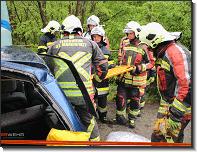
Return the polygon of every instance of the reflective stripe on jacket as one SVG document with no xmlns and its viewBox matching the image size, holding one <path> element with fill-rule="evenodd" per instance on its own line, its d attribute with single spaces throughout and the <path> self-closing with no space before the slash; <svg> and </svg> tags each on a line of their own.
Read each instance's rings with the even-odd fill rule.
<svg viewBox="0 0 197 152">
<path fill-rule="evenodd" d="M 94 94 L 93 87 L 92 89 L 91 70 L 91 65 L 93 64 L 96 68 L 96 74 L 101 80 L 104 79 L 108 71 L 108 64 L 101 50 L 96 43 L 88 39 L 82 37 L 82 36 L 70 34 L 70 35 L 66 36 L 54 43 L 51 47 L 48 52 L 48 54 L 55 55 L 57 55 L 61 57 L 72 61 L 86 87 L 89 94 Z M 82 97 L 81 91 L 79 89 L 76 84 L 76 82 L 73 76 L 72 75 L 70 70 L 67 65 L 63 61 L 55 59 L 56 65 L 54 70 L 55 76 L 60 85 L 67 96 L 68 97 Z M 74 99 L 73 98 L 73 102 L 77 105 L 79 101 Z"/>
<path fill-rule="evenodd" d="M 127 72 L 121 75 L 124 77 L 122 80 L 127 86 L 141 86 L 145 87 L 146 85 L 147 73 L 147 69 L 151 69 L 154 65 L 154 58 L 151 52 L 147 50 L 145 46 L 141 48 L 141 45 L 140 47 L 135 44 L 139 41 L 137 40 L 135 41 L 132 42 L 134 43 L 126 43 L 123 49 L 123 54 L 122 58 L 121 65 L 134 66 L 140 65 L 141 67 L 141 73 L 138 75 L 137 76 L 132 74 L 131 72 Z"/>
<path fill-rule="evenodd" d="M 109 94 L 109 83 L 108 81 L 110 80 L 106 79 L 104 80 L 102 80 L 97 86 L 97 90 L 98 96 L 101 96 Z M 115 64 L 114 63 L 113 57 L 110 52 L 105 45 L 102 44 L 104 43 L 98 43 L 99 47 L 102 51 L 104 55 L 106 58 L 107 60 L 108 58 L 108 68 L 111 64 Z M 95 71 L 95 67 L 93 65 L 92 70 L 93 73 Z"/>
<path fill-rule="evenodd" d="M 48 50 L 51 45 L 56 41 L 57 41 L 57 37 L 54 35 L 48 32 L 46 33 L 40 38 L 38 46 L 38 53 L 45 53 L 43 54 L 47 53 Z"/>
<path fill-rule="evenodd" d="M 160 95 L 161 95 L 163 100 L 167 102 L 173 102 L 172 104 L 171 111 L 169 111 L 173 114 L 175 122 L 176 121 L 180 121 L 187 110 L 187 108 L 191 106 L 191 55 L 190 53 L 185 47 L 178 43 L 174 41 L 173 41 L 167 45 L 163 46 L 164 47 L 160 49 L 163 50 L 157 60 L 156 59 L 157 75 L 158 88 Z"/>
<path fill-rule="evenodd" d="M 128 40 L 127 36 L 126 36 L 122 38 L 120 42 L 120 45 L 118 55 L 118 60 L 120 63 L 122 56 L 123 48 L 125 44 L 129 42 L 129 38 Z"/>
</svg>

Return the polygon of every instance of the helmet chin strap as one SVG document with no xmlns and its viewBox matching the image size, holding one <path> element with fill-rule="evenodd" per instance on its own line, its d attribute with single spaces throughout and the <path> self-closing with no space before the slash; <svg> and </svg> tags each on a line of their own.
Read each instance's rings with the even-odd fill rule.
<svg viewBox="0 0 197 152">
<path fill-rule="evenodd" d="M 167 41 L 163 43 L 161 43 L 158 45 L 153 49 L 152 48 L 154 55 L 155 53 L 156 59 L 157 60 L 162 53 L 165 48 L 166 50 L 167 46 L 173 41 Z M 159 52 L 159 48 L 162 47 L 163 45 L 163 47 Z"/>
<path fill-rule="evenodd" d="M 131 43 L 134 42 L 137 38 L 136 36 L 134 39 L 129 39 L 130 44 Z"/>
</svg>

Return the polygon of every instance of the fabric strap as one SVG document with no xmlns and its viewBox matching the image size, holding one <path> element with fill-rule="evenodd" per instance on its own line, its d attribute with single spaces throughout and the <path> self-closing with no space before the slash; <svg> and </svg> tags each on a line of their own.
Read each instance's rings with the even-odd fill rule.
<svg viewBox="0 0 197 152">
<path fill-rule="evenodd" d="M 1 18 L 1 27 L 2 27 L 10 31 L 11 31 L 11 28 L 9 22 L 5 21 L 7 20 L 2 20 Z"/>
</svg>

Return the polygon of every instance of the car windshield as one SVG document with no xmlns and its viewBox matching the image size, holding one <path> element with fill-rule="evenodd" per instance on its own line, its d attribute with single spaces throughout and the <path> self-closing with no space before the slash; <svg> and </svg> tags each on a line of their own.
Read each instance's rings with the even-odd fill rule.
<svg viewBox="0 0 197 152">
<path fill-rule="evenodd" d="M 37 62 L 44 64 L 44 60 L 41 59 L 43 58 L 41 58 L 35 53 L 31 50 L 27 48 L 21 46 L 17 46 L 13 45 L 11 46 L 2 46 L 1 49 L 1 61 L 15 61 L 28 62 L 32 62 L 39 63 Z"/>
</svg>

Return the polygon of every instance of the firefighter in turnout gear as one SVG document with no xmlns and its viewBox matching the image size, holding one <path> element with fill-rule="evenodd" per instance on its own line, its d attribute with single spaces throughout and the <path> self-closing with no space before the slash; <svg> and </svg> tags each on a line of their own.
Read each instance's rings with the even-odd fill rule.
<svg viewBox="0 0 197 152">
<path fill-rule="evenodd" d="M 63 38 L 54 43 L 49 49 L 48 54 L 53 55 L 57 55 L 63 58 L 71 60 L 75 66 L 80 75 L 80 76 L 83 81 L 93 103 L 94 94 L 91 77 L 91 65 L 94 65 L 96 70 L 95 78 L 100 82 L 104 79 L 107 74 L 108 70 L 108 62 L 101 50 L 96 43 L 91 40 L 82 37 L 83 29 L 80 20 L 76 16 L 72 15 L 64 19 L 62 26 L 62 30 Z M 75 79 L 71 80 L 71 77 L 69 77 L 69 72 L 66 67 L 68 65 L 63 65 L 63 63 L 57 63 L 56 69 L 53 71 L 56 71 L 55 75 L 60 85 L 65 93 L 67 97 L 69 102 L 74 106 L 77 113 L 82 123 L 88 132 L 92 132 L 91 133 L 90 141 L 99 141 L 100 139 L 98 127 L 94 116 L 93 116 L 87 111 L 83 96 L 80 91 L 76 84 Z"/>
<path fill-rule="evenodd" d="M 140 96 L 142 95 L 140 91 L 140 86 L 142 89 L 145 85 L 146 87 L 147 70 L 152 68 L 154 65 L 154 59 L 151 52 L 147 51 L 147 49 L 146 48 L 142 46 L 138 46 L 139 40 L 138 42 L 138 37 L 140 30 L 140 24 L 134 21 L 132 21 L 128 23 L 122 33 L 126 33 L 128 38 L 129 38 L 129 42 L 124 45 L 122 53 L 122 57 L 121 60 L 120 65 L 134 66 L 134 70 L 130 72 L 122 73 L 124 74 L 119 75 L 118 79 L 119 83 L 117 88 L 116 103 L 117 108 L 116 113 L 116 119 L 112 120 L 111 123 L 114 124 L 126 124 L 127 120 L 126 119 L 126 111 L 127 99 L 130 99 L 130 107 L 128 116 L 129 118 L 129 128 L 135 128 L 135 121 L 140 111 Z"/>
<path fill-rule="evenodd" d="M 96 90 L 97 96 L 96 94 L 98 101 L 98 105 L 97 110 L 98 108 L 99 119 L 104 123 L 108 123 L 108 121 L 106 117 L 107 113 L 107 96 L 109 93 L 109 84 L 108 79 L 104 79 L 106 80 L 103 80 L 97 85 Z M 115 67 L 113 57 L 108 49 L 107 49 L 105 41 L 105 32 L 103 28 L 98 26 L 92 29 L 91 34 L 92 40 L 96 42 L 101 50 L 102 50 L 105 56 L 108 60 L 108 69 L 113 68 Z M 96 73 L 95 72 L 95 68 L 93 65 L 92 70 L 92 74 Z"/>
<path fill-rule="evenodd" d="M 191 119 L 191 53 L 182 45 L 176 42 L 181 38 L 181 32 L 170 32 L 172 33 L 166 31 L 160 23 L 152 22 L 143 27 L 139 35 L 139 39 L 142 44 L 148 45 L 148 49 L 151 50 L 156 58 L 156 62 L 155 62 L 157 74 L 157 87 L 161 98 L 160 101 L 160 106 L 158 112 L 157 119 L 162 119 L 163 117 L 167 117 L 169 126 L 169 132 L 167 132 L 166 136 L 157 134 L 154 130 L 151 137 L 151 142 L 162 142 L 160 141 L 171 143 L 182 143 L 184 136 L 184 130 L 186 126 L 187 126 Z"/>
<path fill-rule="evenodd" d="M 59 32 L 60 28 L 60 24 L 56 21 L 50 21 L 47 26 L 43 29 L 41 29 L 41 32 L 46 33 L 40 38 L 38 46 L 38 53 L 42 54 L 46 54 L 50 46 L 56 41 L 57 41 L 57 37 L 56 36 L 58 30 Z"/>
<path fill-rule="evenodd" d="M 101 27 L 105 25 L 100 25 L 100 20 L 97 16 L 93 15 L 91 15 L 87 20 L 86 26 L 87 24 L 88 28 L 88 31 L 87 32 L 83 34 L 83 37 L 87 38 L 91 40 L 91 32 L 94 27 L 101 26 Z M 106 45 L 107 43 L 106 47 L 109 49 L 107 50 L 110 50 L 109 43 L 107 36 L 105 34 L 105 40 L 104 38 Z"/>
<path fill-rule="evenodd" d="M 126 32 L 129 30 L 127 29 L 131 29 L 132 25 L 134 28 L 134 26 L 139 30 L 140 30 L 140 26 L 139 23 L 138 23 L 134 21 L 130 21 L 125 27 L 125 30 L 124 28 L 123 33 L 126 33 L 126 36 L 121 39 L 119 50 L 118 59 L 118 65 L 120 65 L 120 61 L 122 60 L 123 55 L 123 51 L 124 45 L 130 41 L 128 37 L 128 34 Z M 146 87 L 147 86 L 143 85 L 139 87 L 140 95 L 140 110 L 137 116 L 140 117 L 141 115 L 141 111 L 143 108 L 145 104 Z M 137 37 L 133 40 L 131 40 L 131 44 L 133 44 L 133 46 L 139 45 L 139 41 Z M 131 107 L 130 106 L 130 100 L 128 97 L 127 102 L 127 108 Z M 148 57 L 150 58 L 151 61 L 151 64 L 154 64 L 152 55 Z M 150 72 L 149 71 L 154 71 L 151 69 L 150 68 L 147 73 L 147 77 Z M 151 79 L 147 81 L 153 80 L 151 76 Z M 146 85 L 148 84 L 147 82 Z M 148 80 L 148 77 L 147 78 Z"/>
</svg>

